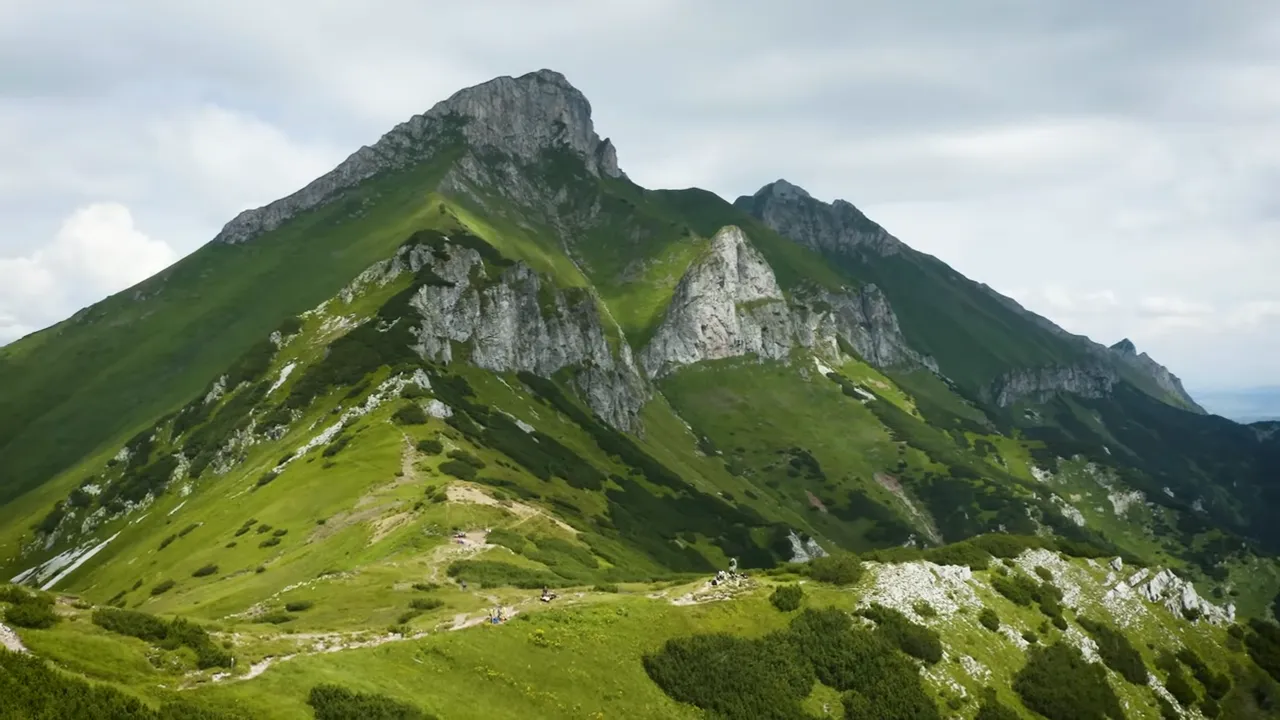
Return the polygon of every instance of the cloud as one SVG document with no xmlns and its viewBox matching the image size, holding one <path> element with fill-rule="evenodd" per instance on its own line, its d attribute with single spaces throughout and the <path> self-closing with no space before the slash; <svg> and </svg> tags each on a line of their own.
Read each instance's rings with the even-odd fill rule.
<svg viewBox="0 0 1280 720">
<path fill-rule="evenodd" d="M 238 211 L 290 193 L 392 127 L 468 84 L 548 66 L 560 70 L 591 99 L 599 132 L 612 137 L 628 175 L 648 187 L 706 187 L 731 199 L 782 176 L 826 199 L 846 198 L 908 243 L 997 289 L 1028 288 L 1025 303 L 1071 329 L 1109 342 L 1129 335 L 1177 373 L 1200 383 L 1275 384 L 1276 369 L 1257 359 L 1279 350 L 1273 273 L 1280 264 L 1280 208 L 1273 191 L 1280 179 L 1280 84 L 1280 7 L 1267 3 L 1162 2 L 1158 24 L 1144 8 L 1096 0 L 1046 0 L 1010 8 L 1005 0 L 927 0 L 870 7 L 853 3 L 753 4 L 749 13 L 729 2 L 551 0 L 537 4 L 500 0 L 445 5 L 379 0 L 362 4 L 281 2 L 176 3 L 148 0 L 38 2 L 17 0 L 0 11 L 0 66 L 10 69 L 0 84 L 0 260 L 9 280 L 20 267 L 28 299 L 63 282 L 32 259 L 51 252 L 67 209 L 113 199 L 179 256 L 207 241 Z M 37 327 L 59 316 L 0 300 L 0 323 Z M 60 313 L 91 298 L 71 294 Z"/>
<path fill-rule="evenodd" d="M 179 255 L 166 243 L 148 237 L 136 228 L 129 208 L 117 203 L 96 203 L 79 208 L 66 218 L 50 243 L 26 256 L 0 257 L 0 340 L 11 340 L 32 330 L 32 321 L 51 323 L 84 305 L 131 286 L 172 264 Z"/>
</svg>

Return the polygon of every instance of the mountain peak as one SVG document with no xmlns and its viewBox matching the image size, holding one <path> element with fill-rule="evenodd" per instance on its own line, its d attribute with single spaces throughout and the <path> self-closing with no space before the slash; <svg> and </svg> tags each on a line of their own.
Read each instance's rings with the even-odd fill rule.
<svg viewBox="0 0 1280 720">
<path fill-rule="evenodd" d="M 363 146 L 334 169 L 293 194 L 262 207 L 244 211 L 227 224 L 213 241 L 233 244 L 245 242 L 277 228 L 296 215 L 332 201 L 347 190 L 380 173 L 410 167 L 434 157 L 451 142 L 459 138 L 472 149 L 497 152 L 523 163 L 536 163 L 547 149 L 564 148 L 581 157 L 588 172 L 596 176 L 622 177 L 613 144 L 595 134 L 589 100 L 559 72 L 543 68 L 517 77 L 502 76 L 456 92 L 424 113 L 415 116 L 383 135 L 373 146 Z"/>
<path fill-rule="evenodd" d="M 518 77 L 504 76 L 461 90 L 435 106 L 422 117 L 429 119 L 443 118 L 453 115 L 465 119 L 461 132 L 471 146 L 496 149 L 526 162 L 535 162 L 546 148 L 564 146 L 580 155 L 586 162 L 588 171 L 600 176 L 617 177 L 621 175 L 611 141 L 598 137 L 594 129 L 589 101 L 563 74 L 549 69 L 542 69 Z"/>
<path fill-rule="evenodd" d="M 1110 349 L 1124 355 L 1133 356 L 1137 355 L 1136 347 L 1130 339 L 1126 338 L 1112 345 Z"/>
<path fill-rule="evenodd" d="M 814 198 L 805 190 L 783 179 L 779 179 L 764 186 L 753 195 L 738 198 L 734 205 L 756 217 L 777 232 L 815 250 L 851 254 L 866 250 L 882 255 L 892 255 L 901 252 L 906 246 L 851 204 L 842 200 L 826 203 Z"/>
</svg>

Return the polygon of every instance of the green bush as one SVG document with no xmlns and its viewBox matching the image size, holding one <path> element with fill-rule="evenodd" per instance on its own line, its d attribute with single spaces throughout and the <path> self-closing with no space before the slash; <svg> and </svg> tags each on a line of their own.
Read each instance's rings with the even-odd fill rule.
<svg viewBox="0 0 1280 720">
<path fill-rule="evenodd" d="M 838 553 L 813 559 L 806 566 L 806 571 L 809 577 L 816 581 L 836 585 L 849 585 L 856 584 L 862 577 L 865 570 L 860 560 L 851 553 Z"/>
<path fill-rule="evenodd" d="M 429 611 L 443 607 L 445 603 L 441 600 L 437 598 L 414 598 L 410 603 L 410 607 L 415 610 L 424 611 Z"/>
<path fill-rule="evenodd" d="M 1145 686 L 1148 682 L 1148 670 L 1139 651 L 1133 646 L 1127 636 L 1107 624 L 1084 617 L 1077 617 L 1077 621 L 1094 639 L 1098 647 L 1097 653 L 1106 665 L 1131 683 Z"/>
<path fill-rule="evenodd" d="M 316 720 L 434 720 L 434 716 L 428 714 L 416 707 L 381 695 L 355 692 L 335 685 L 324 684 L 313 687 L 308 696 L 308 704 L 313 708 Z"/>
<path fill-rule="evenodd" d="M 321 453 L 322 457 L 327 458 L 333 457 L 344 449 L 351 441 L 351 436 L 345 433 L 341 433 L 330 442 Z"/>
<path fill-rule="evenodd" d="M 391 418 L 397 423 L 403 425 L 421 425 L 428 423 L 428 417 L 422 408 L 417 403 L 408 403 L 397 409 Z"/>
<path fill-rule="evenodd" d="M 611 583 L 597 583 L 592 587 L 592 591 L 606 593 L 617 593 L 621 591 L 618 585 Z"/>
<path fill-rule="evenodd" d="M 5 621 L 16 626 L 32 629 L 48 629 L 58 623 L 60 619 L 54 610 L 54 603 L 45 597 L 32 595 L 27 599 L 7 607 L 4 614 Z"/>
<path fill-rule="evenodd" d="M 992 689 L 987 688 L 984 697 L 974 720 L 1020 720 L 1020 715 L 1014 710 L 1000 703 Z"/>
<path fill-rule="evenodd" d="M 1185 708 L 1191 708 L 1198 702 L 1199 696 L 1179 665 L 1174 664 L 1169 666 L 1168 676 L 1164 684 L 1169 693 Z"/>
<path fill-rule="evenodd" d="M 938 616 L 937 610 L 929 603 L 923 600 L 918 600 L 913 603 L 912 609 L 917 615 L 923 618 L 934 618 Z"/>
<path fill-rule="evenodd" d="M 256 483 L 256 487 L 262 487 L 268 484 L 274 480 L 279 476 L 279 473 L 272 471 L 268 471 L 259 477 Z"/>
<path fill-rule="evenodd" d="M 878 604 L 874 604 L 861 611 L 861 615 L 876 623 L 876 635 L 897 647 L 907 654 L 931 664 L 939 662 L 942 656 L 942 646 L 940 636 L 936 631 L 912 621 L 904 614 L 894 609 Z"/>
<path fill-rule="evenodd" d="M 745 639 L 723 634 L 696 635 L 671 639 L 656 653 L 643 657 L 643 663 L 648 676 L 671 697 L 728 720 L 753 720 L 760 718 L 798 719 L 805 717 L 798 705 L 813 686 L 814 670 L 799 654 L 796 645 L 782 632 L 758 639 Z"/>
<path fill-rule="evenodd" d="M 253 618 L 253 622 L 261 624 L 283 624 L 291 621 L 295 618 L 286 612 L 282 611 L 272 611 L 257 616 Z"/>
<path fill-rule="evenodd" d="M 778 586 L 770 596 L 769 600 L 777 609 L 783 612 L 790 612 L 796 610 L 800 607 L 804 594 L 802 587 L 797 584 Z"/>
<path fill-rule="evenodd" d="M 1048 568 L 1041 566 L 1036 566 L 1034 569 L 1034 573 L 1044 581 L 1047 582 L 1052 582 L 1054 579 L 1053 573 Z"/>
<path fill-rule="evenodd" d="M 216 646 L 203 628 L 180 617 L 169 621 L 141 612 L 111 608 L 99 608 L 92 614 L 92 622 L 108 631 L 141 639 L 164 649 L 173 650 L 181 646 L 189 647 L 196 653 L 198 666 L 202 669 L 213 667 L 232 667 L 233 657 L 224 650 Z"/>
<path fill-rule="evenodd" d="M 995 632 L 999 630 L 1001 622 L 997 613 L 992 609 L 985 606 L 978 616 L 979 623 L 989 630 Z"/>
<path fill-rule="evenodd" d="M 1184 647 L 1176 653 L 1176 658 L 1188 668 L 1203 687 L 1209 699 L 1220 700 L 1231 690 L 1231 680 L 1227 675 L 1214 673 L 1194 650 Z"/>
<path fill-rule="evenodd" d="M 153 596 L 158 596 L 172 589 L 177 584 L 173 579 L 165 579 L 151 588 L 150 593 Z"/>
<path fill-rule="evenodd" d="M 548 571 L 535 569 L 489 560 L 461 560 L 450 565 L 447 571 L 449 576 L 486 588 L 508 586 L 526 589 L 535 589 L 543 587 L 562 587 L 568 584 L 566 580 Z"/>
<path fill-rule="evenodd" d="M 294 601 L 286 603 L 285 608 L 286 611 L 291 613 L 302 612 L 310 609 L 314 606 L 314 602 L 309 600 L 302 600 L 300 601 Z"/>
<path fill-rule="evenodd" d="M 281 538 L 274 535 L 265 539 L 259 543 L 259 548 L 266 548 L 276 546 L 281 543 Z"/>
<path fill-rule="evenodd" d="M 414 590 L 426 592 L 437 590 L 442 587 L 437 583 L 414 583 L 412 586 Z"/>
<path fill-rule="evenodd" d="M 443 443 L 438 439 L 432 438 L 419 441 L 416 445 L 418 452 L 428 455 L 437 455 L 443 452 Z"/>
<path fill-rule="evenodd" d="M 487 465 L 477 457 L 463 450 L 458 449 L 450 451 L 446 456 L 450 459 L 465 463 L 478 470 L 484 469 Z"/>
<path fill-rule="evenodd" d="M 174 535 L 170 535 L 163 539 L 158 548 L 159 550 L 163 550 L 171 544 L 177 539 L 177 535 L 175 533 Z"/>
<path fill-rule="evenodd" d="M 57 671 L 38 657 L 22 653 L 0 652 L 0 718 L 40 718 L 74 720 L 92 719 L 97 720 L 229 720 L 230 717 L 186 701 L 169 702 L 154 710 L 137 699 L 106 684 L 91 683 L 75 675 Z"/>
<path fill-rule="evenodd" d="M 193 571 L 192 576 L 197 578 L 204 577 L 215 574 L 218 570 L 218 566 L 213 564 L 208 564 Z"/>
<path fill-rule="evenodd" d="M 1027 707 L 1051 720 L 1124 720 L 1125 716 L 1119 700 L 1108 682 L 1105 669 L 1099 664 L 1087 662 L 1077 648 L 1065 643 L 1057 643 L 1047 647 L 1034 647 L 1029 650 L 1027 665 L 1015 675 L 1013 687 Z"/>
<path fill-rule="evenodd" d="M 460 479 L 469 481 L 474 479 L 476 475 L 476 470 L 472 465 L 455 460 L 449 460 L 439 464 L 439 470 Z"/>
</svg>

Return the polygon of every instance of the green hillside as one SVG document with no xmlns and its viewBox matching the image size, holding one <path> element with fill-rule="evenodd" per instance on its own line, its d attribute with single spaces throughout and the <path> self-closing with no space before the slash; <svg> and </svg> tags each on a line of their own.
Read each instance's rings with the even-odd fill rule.
<svg viewBox="0 0 1280 720">
<path fill-rule="evenodd" d="M 217 239 L 166 272 L 0 351 L 0 575 L 13 584 L 0 586 L 0 717 L 311 718 L 1075 718 L 1274 717 L 1280 712 L 1279 542 L 1265 511 L 1276 499 L 1280 445 L 1267 426 L 1244 426 L 1188 410 L 1166 379 L 1061 332 L 930 258 L 889 244 L 864 217 L 853 224 L 865 244 L 853 254 L 813 240 L 808 225 L 700 190 L 648 191 L 627 179 L 591 126 L 585 99 L 558 74 L 544 71 L 469 88 L 396 129 L 299 193 L 234 219 Z M 504 104 L 530 93 L 550 100 L 534 108 Z"/>
</svg>

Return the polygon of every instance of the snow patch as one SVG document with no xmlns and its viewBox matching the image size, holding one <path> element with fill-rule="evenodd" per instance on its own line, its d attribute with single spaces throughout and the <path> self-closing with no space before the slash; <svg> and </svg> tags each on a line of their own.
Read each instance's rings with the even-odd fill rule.
<svg viewBox="0 0 1280 720">
<path fill-rule="evenodd" d="M 291 362 L 282 367 L 278 377 L 269 389 L 267 395 L 271 394 L 281 387 L 287 380 L 297 366 L 297 362 Z"/>
<path fill-rule="evenodd" d="M 46 591 L 75 571 L 82 565 L 89 561 L 121 533 L 115 534 L 92 547 L 85 543 L 80 547 L 69 550 L 37 567 L 18 575 L 11 582 L 16 583 L 21 583 L 29 579 L 39 582 L 53 573 L 57 573 L 51 580 L 39 586 L 42 591 Z"/>
</svg>

